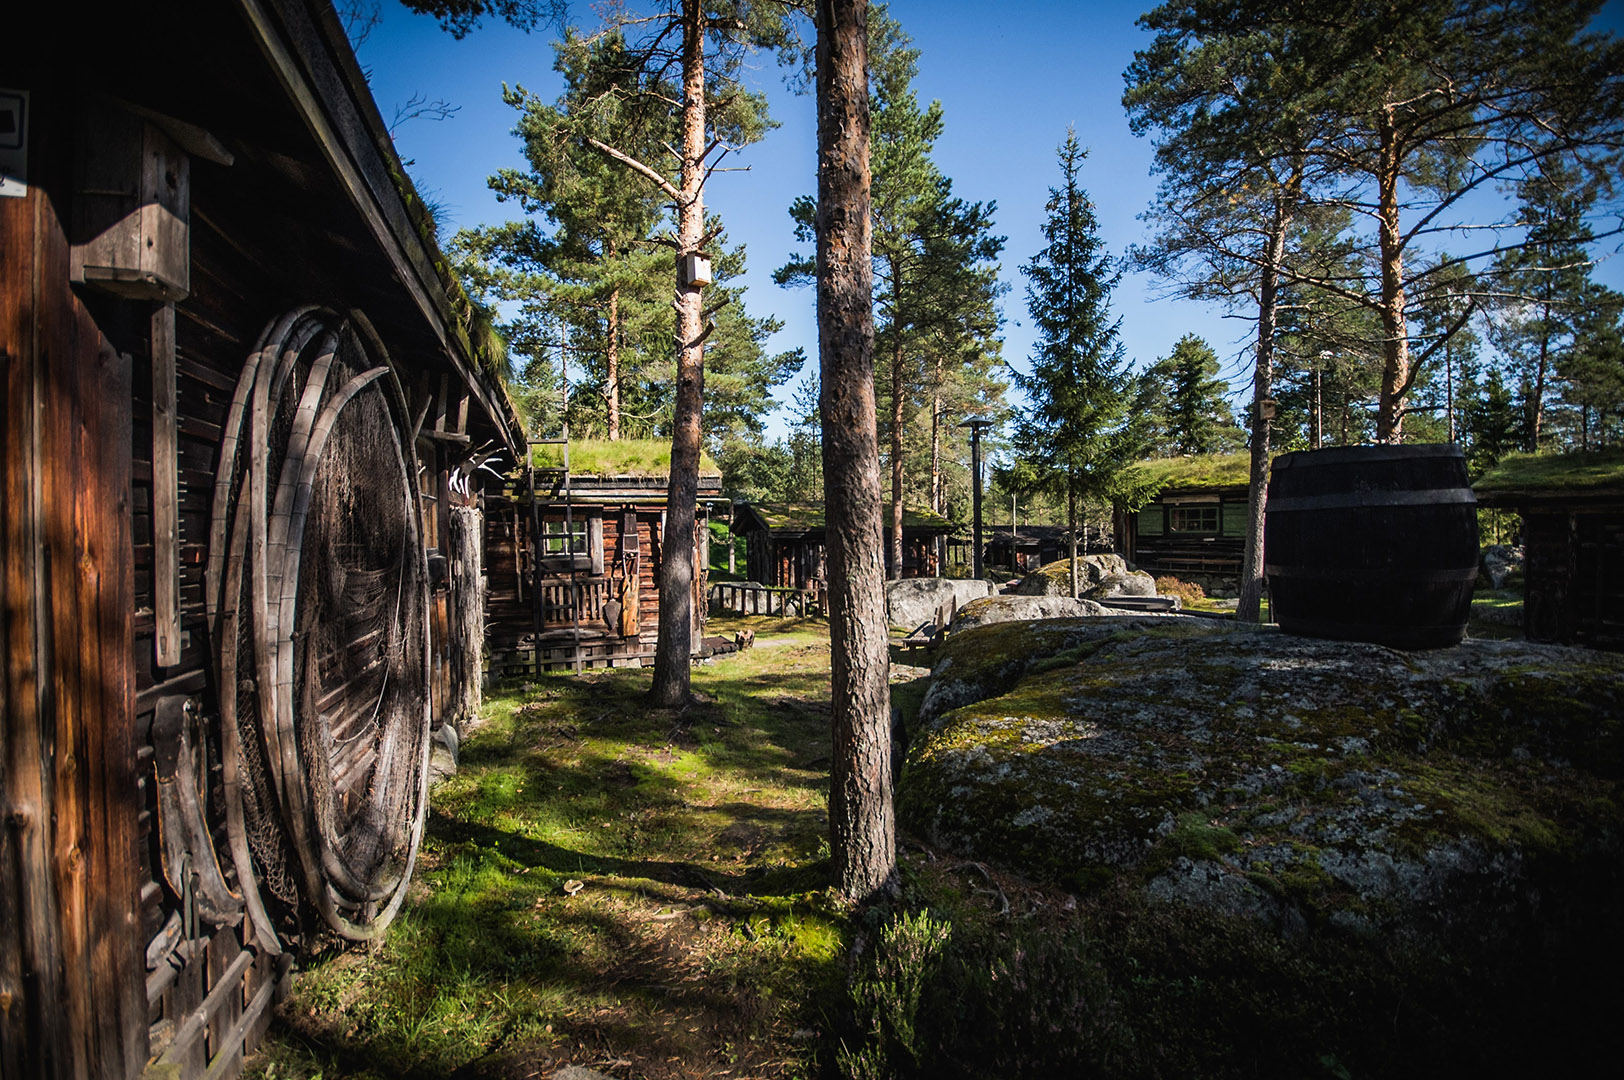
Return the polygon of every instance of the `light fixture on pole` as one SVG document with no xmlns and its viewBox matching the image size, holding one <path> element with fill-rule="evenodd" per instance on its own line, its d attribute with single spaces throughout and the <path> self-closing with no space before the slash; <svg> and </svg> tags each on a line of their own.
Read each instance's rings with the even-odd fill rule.
<svg viewBox="0 0 1624 1080">
<path fill-rule="evenodd" d="M 992 420 L 982 417 L 970 417 L 958 426 L 971 428 L 972 469 L 973 479 L 973 532 L 972 565 L 974 578 L 981 579 L 983 571 L 982 540 L 982 486 L 980 466 L 980 441 L 982 432 L 993 424 Z"/>
</svg>

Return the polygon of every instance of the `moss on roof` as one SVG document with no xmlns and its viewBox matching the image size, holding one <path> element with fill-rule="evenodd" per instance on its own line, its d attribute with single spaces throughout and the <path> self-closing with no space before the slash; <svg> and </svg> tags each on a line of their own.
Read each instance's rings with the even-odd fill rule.
<svg viewBox="0 0 1624 1080">
<path fill-rule="evenodd" d="M 1129 471 L 1136 481 L 1146 481 L 1156 493 L 1202 488 L 1223 487 L 1247 487 L 1250 477 L 1250 454 L 1246 452 L 1221 455 L 1198 455 L 1145 460 L 1133 465 Z"/>
<path fill-rule="evenodd" d="M 1624 448 L 1597 452 L 1562 454 L 1537 454 L 1516 453 L 1508 455 L 1476 481 L 1473 488 L 1480 493 L 1525 492 L 1537 494 L 1582 493 L 1624 489 Z"/>
<path fill-rule="evenodd" d="M 822 504 L 761 503 L 749 504 L 749 509 L 764 521 L 770 530 L 777 532 L 817 531 L 825 528 L 825 510 Z M 903 516 L 903 530 L 915 528 L 949 531 L 954 527 L 948 519 L 929 511 L 904 507 Z M 883 522 L 889 527 L 891 506 L 887 504 L 883 512 Z"/>
<path fill-rule="evenodd" d="M 671 444 L 669 440 L 649 439 L 622 439 L 618 440 L 572 439 L 569 444 L 571 474 L 577 476 L 612 477 L 616 476 L 663 477 L 670 474 Z M 540 444 L 531 447 L 533 467 L 545 469 L 561 468 L 564 460 L 564 446 L 556 444 Z M 720 471 L 712 458 L 701 451 L 700 475 L 720 478 Z"/>
</svg>

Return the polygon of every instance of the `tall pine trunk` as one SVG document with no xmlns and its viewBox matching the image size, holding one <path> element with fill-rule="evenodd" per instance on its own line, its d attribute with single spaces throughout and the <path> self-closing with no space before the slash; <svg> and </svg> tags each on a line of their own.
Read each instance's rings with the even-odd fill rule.
<svg viewBox="0 0 1624 1080">
<path fill-rule="evenodd" d="M 1383 371 L 1379 399 L 1376 439 L 1378 443 L 1401 443 L 1405 397 L 1412 381 L 1406 324 L 1403 252 L 1399 205 L 1402 156 L 1389 105 L 1383 115 L 1378 170 L 1378 223 L 1380 258 L 1380 314 L 1383 330 Z"/>
<path fill-rule="evenodd" d="M 606 355 L 605 394 L 607 418 L 607 437 L 611 442 L 620 439 L 620 378 L 619 361 L 620 321 L 619 304 L 620 290 L 618 286 L 610 290 L 608 301 Z M 613 243 L 607 245 L 607 254 L 612 261 L 615 255 Z"/>
<path fill-rule="evenodd" d="M 888 638 L 883 575 L 880 469 L 874 396 L 868 85 L 866 44 L 867 0 L 817 0 L 818 195 L 817 246 L 818 307 L 832 661 L 832 768 L 830 802 L 831 843 L 838 889 L 847 898 L 862 902 L 895 888 L 896 868 L 889 715 Z"/>
<path fill-rule="evenodd" d="M 944 506 L 941 463 L 942 391 L 944 376 L 944 362 L 939 351 L 934 358 L 934 373 L 932 394 L 930 510 L 939 515 L 943 514 Z M 944 576 L 946 564 L 946 537 L 940 535 L 934 540 L 935 562 L 935 576 Z"/>
<path fill-rule="evenodd" d="M 1272 422 L 1265 414 L 1265 404 L 1272 395 L 1272 359 L 1277 326 L 1279 271 L 1284 257 L 1285 241 L 1292 217 L 1284 195 L 1276 198 L 1275 212 L 1268 240 L 1267 256 L 1260 274 L 1259 313 L 1251 422 L 1248 518 L 1235 619 L 1240 622 L 1260 622 L 1264 569 L 1264 533 Z"/>
<path fill-rule="evenodd" d="M 686 282 L 682 270 L 685 255 L 698 253 L 703 236 L 703 194 L 706 112 L 704 73 L 704 17 L 702 0 L 683 0 L 683 126 L 680 192 L 678 202 L 678 265 L 675 303 L 678 352 L 671 461 L 659 587 L 659 635 L 650 697 L 658 705 L 679 706 L 690 700 L 690 658 L 693 634 L 697 496 L 703 380 L 702 302 L 700 286 Z"/>
<path fill-rule="evenodd" d="M 904 473 L 903 446 L 904 403 L 903 350 L 901 333 L 897 331 L 893 347 L 892 363 L 891 454 L 892 504 L 890 510 L 890 571 L 888 577 L 892 580 L 899 580 L 903 575 L 903 538 L 902 534 Z"/>
</svg>

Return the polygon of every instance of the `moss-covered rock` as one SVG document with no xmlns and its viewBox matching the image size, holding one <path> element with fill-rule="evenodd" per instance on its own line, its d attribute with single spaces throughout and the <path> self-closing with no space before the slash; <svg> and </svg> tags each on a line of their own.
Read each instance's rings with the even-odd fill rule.
<svg viewBox="0 0 1624 1080">
<path fill-rule="evenodd" d="M 1407 654 L 1373 645 L 1323 641 L 1179 618 L 1158 620 L 1075 620 L 994 626 L 954 636 L 937 666 L 899 792 L 902 822 L 944 847 L 1078 889 L 1128 878 L 1156 898 L 1263 919 L 1288 933 L 1314 926 L 1433 935 L 1506 929 L 1535 915 L 1552 882 L 1618 866 L 1624 828 L 1624 657 L 1515 642 L 1468 641 L 1453 649 Z M 1617 888 L 1616 868 L 1601 873 Z"/>
</svg>

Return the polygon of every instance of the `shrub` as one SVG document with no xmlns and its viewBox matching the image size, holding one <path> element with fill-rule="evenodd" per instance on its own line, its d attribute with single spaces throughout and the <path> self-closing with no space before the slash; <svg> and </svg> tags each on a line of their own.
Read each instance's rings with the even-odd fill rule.
<svg viewBox="0 0 1624 1080">
<path fill-rule="evenodd" d="M 1155 579 L 1155 585 L 1158 595 L 1178 597 L 1183 605 L 1189 605 L 1204 600 L 1206 595 L 1202 587 L 1198 584 L 1191 582 L 1185 582 L 1173 576 L 1163 576 Z"/>
</svg>

